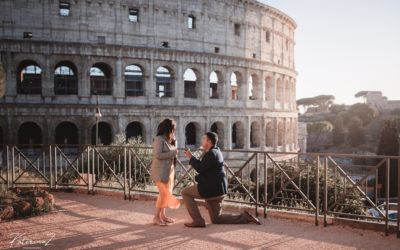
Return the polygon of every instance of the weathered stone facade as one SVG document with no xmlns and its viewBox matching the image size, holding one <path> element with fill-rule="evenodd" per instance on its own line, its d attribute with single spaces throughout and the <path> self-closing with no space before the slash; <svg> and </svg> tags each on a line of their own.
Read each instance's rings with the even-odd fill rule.
<svg viewBox="0 0 400 250">
<path fill-rule="evenodd" d="M 119 133 L 126 133 L 128 126 L 134 122 L 132 134 L 141 134 L 146 142 L 150 144 L 160 122 L 167 117 L 177 120 L 177 138 L 181 145 L 188 144 L 200 147 L 202 134 L 212 129 L 219 133 L 222 147 L 226 149 L 232 148 L 283 151 L 297 151 L 296 76 L 294 64 L 294 31 L 296 24 L 291 18 L 278 10 L 253 0 L 217 0 L 213 1 L 167 0 L 73 0 L 69 1 L 43 0 L 5 0 L 0 2 L 0 18 L 2 23 L 0 47 L 1 60 L 6 72 L 6 94 L 0 101 L 0 123 L 2 143 L 36 143 L 50 144 L 59 142 L 89 144 L 93 142 L 97 95 L 102 115 L 100 135 L 107 130 L 111 137 Z M 188 69 L 193 73 L 191 80 L 183 79 Z M 62 138 L 64 133 L 72 138 Z"/>
</svg>

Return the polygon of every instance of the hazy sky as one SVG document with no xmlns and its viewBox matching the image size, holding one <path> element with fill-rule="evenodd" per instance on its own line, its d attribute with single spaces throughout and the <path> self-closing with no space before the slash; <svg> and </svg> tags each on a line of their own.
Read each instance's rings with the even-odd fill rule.
<svg viewBox="0 0 400 250">
<path fill-rule="evenodd" d="M 294 19 L 298 26 L 295 32 L 295 65 L 299 74 L 297 78 L 297 99 L 324 94 L 330 94 L 336 96 L 335 103 L 343 103 L 350 104 L 363 101 L 354 97 L 355 93 L 362 90 L 379 90 L 391 100 L 395 99 L 400 100 L 400 0 L 258 0 L 282 11 Z"/>
</svg>

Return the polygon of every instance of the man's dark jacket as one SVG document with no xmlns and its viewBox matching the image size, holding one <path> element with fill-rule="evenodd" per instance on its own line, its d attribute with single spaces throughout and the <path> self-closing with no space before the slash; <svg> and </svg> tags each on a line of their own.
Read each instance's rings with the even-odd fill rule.
<svg viewBox="0 0 400 250">
<path fill-rule="evenodd" d="M 198 183 L 198 191 L 202 198 L 207 198 L 214 197 L 223 195 L 227 194 L 227 179 L 226 174 L 224 168 L 224 160 L 221 152 L 218 147 L 212 147 L 208 152 L 207 151 L 201 160 L 199 160 L 193 156 L 188 163 L 200 174 L 195 178 Z"/>
</svg>

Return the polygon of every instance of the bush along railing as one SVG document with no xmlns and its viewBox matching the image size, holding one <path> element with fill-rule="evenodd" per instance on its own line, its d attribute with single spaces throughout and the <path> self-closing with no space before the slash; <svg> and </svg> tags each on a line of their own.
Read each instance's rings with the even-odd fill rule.
<svg viewBox="0 0 400 250">
<path fill-rule="evenodd" d="M 263 208 L 265 218 L 267 214 L 267 209 L 290 210 L 314 215 L 317 226 L 319 217 L 323 218 L 324 226 L 327 226 L 327 216 L 340 217 L 344 219 L 353 219 L 384 223 L 387 236 L 391 225 L 397 226 L 397 235 L 400 239 L 400 223 L 398 202 L 400 198 L 400 157 L 302 153 L 231 150 L 222 150 L 225 158 L 225 169 L 227 174 L 229 187 L 226 201 L 246 204 L 254 206 L 258 215 L 258 208 Z M 119 135 L 113 145 L 5 145 L 1 148 L 0 171 L 0 183 L 8 187 L 47 186 L 52 190 L 62 187 L 87 189 L 88 193 L 94 195 L 96 190 L 123 190 L 125 199 L 132 199 L 135 192 L 157 193 L 157 189 L 150 177 L 150 169 L 152 158 L 152 148 L 144 143 L 140 137 L 128 140 Z M 195 172 L 184 156 L 182 148 L 178 155 L 175 166 L 175 181 L 173 189 L 174 194 L 179 195 L 182 189 L 195 183 Z M 203 153 L 200 149 L 193 152 L 198 157 Z M 389 175 L 396 172 L 396 179 Z"/>
</svg>

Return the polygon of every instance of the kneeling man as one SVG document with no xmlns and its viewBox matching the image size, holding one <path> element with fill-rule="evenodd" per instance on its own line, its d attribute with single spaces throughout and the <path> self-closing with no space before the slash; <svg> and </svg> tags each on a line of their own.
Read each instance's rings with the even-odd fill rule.
<svg viewBox="0 0 400 250">
<path fill-rule="evenodd" d="M 190 227 L 205 227 L 205 220 L 201 215 L 197 205 L 194 199 L 205 199 L 206 206 L 208 210 L 212 223 L 217 224 L 246 224 L 250 222 L 260 225 L 260 221 L 246 211 L 243 213 L 238 215 L 228 214 L 221 214 L 222 211 L 221 204 L 227 193 L 228 188 L 227 181 L 227 177 L 224 168 L 224 162 L 223 155 L 217 146 L 218 138 L 218 134 L 211 132 L 207 132 L 203 138 L 202 145 L 205 151 L 202 158 L 200 160 L 193 156 L 190 150 L 185 151 L 186 158 L 190 159 L 189 164 L 200 174 L 195 177 L 197 184 L 186 188 L 182 190 L 181 194 L 187 209 L 193 221 L 190 223 L 185 223 L 185 226 Z"/>
</svg>

